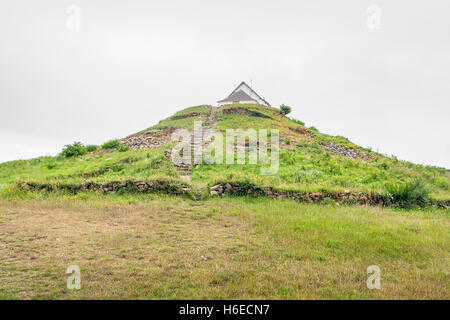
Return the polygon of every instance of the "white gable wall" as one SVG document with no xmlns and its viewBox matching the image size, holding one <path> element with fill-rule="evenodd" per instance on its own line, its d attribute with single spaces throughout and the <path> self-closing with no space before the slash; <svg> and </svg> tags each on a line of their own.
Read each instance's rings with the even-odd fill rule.
<svg viewBox="0 0 450 320">
<path fill-rule="evenodd" d="M 250 87 L 249 87 L 244 83 L 242 84 L 234 90 L 234 92 L 237 91 L 241 90 L 243 91 L 258 102 L 258 104 L 266 105 L 266 103 L 253 92 Z"/>
</svg>

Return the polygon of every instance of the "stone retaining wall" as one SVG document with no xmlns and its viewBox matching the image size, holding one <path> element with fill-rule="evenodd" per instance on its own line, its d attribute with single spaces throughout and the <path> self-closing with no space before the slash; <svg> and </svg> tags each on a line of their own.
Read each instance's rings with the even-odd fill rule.
<svg viewBox="0 0 450 320">
<path fill-rule="evenodd" d="M 282 190 L 269 187 L 260 187 L 247 183 L 225 182 L 224 183 L 220 183 L 210 188 L 209 193 L 210 196 L 218 196 L 220 197 L 224 195 L 241 196 L 264 197 L 275 199 L 290 199 L 298 201 L 312 203 L 321 202 L 328 199 L 331 200 L 346 204 L 364 204 L 378 206 L 390 206 L 395 204 L 392 198 L 387 194 L 352 192 L 348 191 L 344 192 L 304 192 L 292 190 Z M 431 205 L 443 208 L 450 208 L 450 200 L 442 201 L 433 200 L 430 204 Z"/>
<path fill-rule="evenodd" d="M 328 150 L 335 154 L 345 157 L 347 157 L 355 159 L 361 159 L 365 161 L 368 161 L 373 160 L 374 157 L 368 153 L 364 151 L 361 151 L 357 149 L 342 145 L 338 144 L 329 141 L 322 144 Z"/>
<path fill-rule="evenodd" d="M 17 183 L 18 188 L 22 190 L 41 191 L 63 191 L 75 194 L 80 192 L 93 191 L 97 191 L 103 193 L 153 193 L 176 194 L 189 194 L 193 191 L 190 186 L 178 182 L 174 182 L 166 180 L 160 180 L 138 181 L 126 180 L 128 181 L 116 181 L 105 183 L 88 182 L 79 184 L 73 183 L 55 183 L 23 182 Z"/>
<path fill-rule="evenodd" d="M 389 195 L 385 194 L 354 192 L 306 192 L 291 190 L 282 190 L 269 187 L 260 187 L 249 183 L 235 182 L 223 182 L 210 187 L 208 191 L 210 197 L 221 197 L 225 195 L 234 196 L 264 197 L 272 199 L 290 199 L 302 202 L 313 203 L 319 203 L 324 201 L 331 200 L 345 204 L 355 204 L 381 206 L 391 206 L 395 205 L 394 201 Z M 115 181 L 102 184 L 103 183 L 88 182 L 81 184 L 59 183 L 20 182 L 16 184 L 20 190 L 33 191 L 44 191 L 48 192 L 59 191 L 63 191 L 75 194 L 80 192 L 95 191 L 106 194 L 123 193 L 156 193 L 180 195 L 189 195 L 198 200 L 203 199 L 203 194 L 200 190 L 195 191 L 188 185 L 181 182 L 162 180 L 136 181 Z M 432 200 L 428 205 L 446 209 L 450 208 L 450 200 Z"/>
</svg>

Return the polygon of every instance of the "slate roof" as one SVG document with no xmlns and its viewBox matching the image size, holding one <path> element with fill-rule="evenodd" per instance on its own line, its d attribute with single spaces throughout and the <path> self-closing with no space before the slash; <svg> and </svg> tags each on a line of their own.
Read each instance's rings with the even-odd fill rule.
<svg viewBox="0 0 450 320">
<path fill-rule="evenodd" d="M 220 102 L 237 101 L 249 100 L 256 101 L 255 99 L 251 97 L 242 90 L 237 91 L 235 90 L 243 85 L 247 86 L 257 97 L 259 97 L 267 106 L 271 106 L 270 105 L 266 100 L 261 97 L 249 86 L 244 82 L 242 82 L 228 97 L 222 100 L 218 101 L 220 104 Z"/>
<path fill-rule="evenodd" d="M 222 100 L 218 101 L 219 102 L 223 102 L 232 101 L 230 102 L 237 101 L 246 101 L 250 100 L 253 101 L 257 101 L 251 97 L 242 90 L 240 90 L 230 94 L 228 97 Z"/>
</svg>

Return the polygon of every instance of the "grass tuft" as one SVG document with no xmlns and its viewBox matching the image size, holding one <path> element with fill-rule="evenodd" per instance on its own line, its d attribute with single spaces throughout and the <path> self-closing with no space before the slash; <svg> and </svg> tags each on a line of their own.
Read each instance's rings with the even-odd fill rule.
<svg viewBox="0 0 450 320">
<path fill-rule="evenodd" d="M 422 207 L 427 205 L 430 201 L 430 193 L 424 183 L 420 180 L 416 180 L 401 184 L 387 184 L 386 188 L 395 205 L 399 207 L 407 209 L 417 207 L 417 206 Z"/>
</svg>

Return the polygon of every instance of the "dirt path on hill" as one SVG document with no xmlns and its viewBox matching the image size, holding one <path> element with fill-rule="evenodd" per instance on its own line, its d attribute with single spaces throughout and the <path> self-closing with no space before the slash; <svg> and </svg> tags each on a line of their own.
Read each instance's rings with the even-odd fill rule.
<svg viewBox="0 0 450 320">
<path fill-rule="evenodd" d="M 217 119 L 217 113 L 219 109 L 219 107 L 211 107 L 210 114 L 203 128 L 203 132 L 206 130 L 215 128 L 218 124 Z M 184 181 L 190 183 L 191 181 L 192 169 L 192 165 L 182 164 L 180 165 L 175 165 L 180 174 L 180 178 Z M 193 133 L 192 131 L 191 133 L 191 158 L 193 159 L 194 152 L 196 149 L 194 144 Z M 203 143 L 201 148 L 202 152 L 206 149 L 207 145 Z"/>
<path fill-rule="evenodd" d="M 216 127 L 218 123 L 217 122 L 217 113 L 219 109 L 219 107 L 211 107 L 211 112 L 208 118 L 205 126 L 204 129 L 209 129 L 214 128 Z"/>
</svg>

